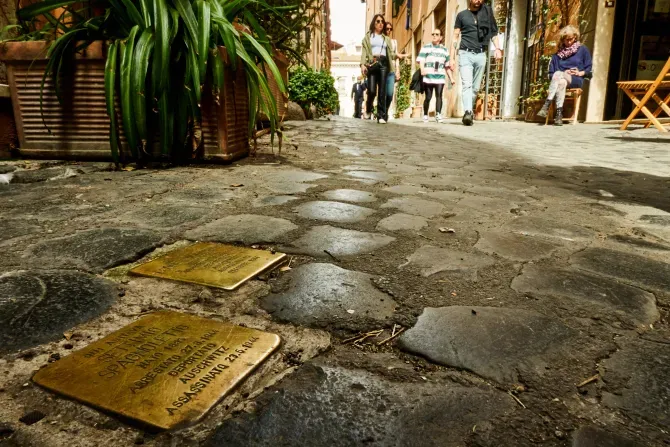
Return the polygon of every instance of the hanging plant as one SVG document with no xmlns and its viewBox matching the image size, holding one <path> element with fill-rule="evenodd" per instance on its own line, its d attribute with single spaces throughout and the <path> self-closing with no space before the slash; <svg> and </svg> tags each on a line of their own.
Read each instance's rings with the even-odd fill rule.
<svg viewBox="0 0 670 447">
<path fill-rule="evenodd" d="M 108 41 L 108 47 L 105 71 L 105 94 L 110 124 L 110 144 L 114 160 L 118 162 L 120 150 L 119 129 L 123 129 L 133 158 L 140 160 L 149 156 L 151 143 L 158 138 L 162 154 L 179 156 L 185 148 L 192 154 L 201 145 L 202 121 L 201 101 L 204 88 L 209 88 L 214 99 L 218 103 L 224 80 L 224 64 L 218 49 L 225 46 L 228 62 L 234 70 L 240 63 L 246 76 L 250 120 L 249 133 L 253 130 L 257 112 L 262 112 L 268 117 L 273 135 L 279 121 L 277 107 L 264 71 L 268 68 L 283 93 L 287 91 L 272 55 L 273 49 L 265 30 L 256 19 L 258 14 L 280 21 L 295 7 L 274 7 L 262 0 L 96 0 L 95 8 L 81 8 L 81 0 L 45 0 L 16 11 L 22 29 L 28 37 L 31 27 L 39 16 L 45 18 L 55 37 L 47 52 L 47 63 L 40 92 L 40 110 L 46 78 L 52 78 L 57 97 L 61 100 L 64 71 L 73 56 L 95 41 Z M 60 7 L 63 13 L 56 17 L 51 12 Z"/>
</svg>

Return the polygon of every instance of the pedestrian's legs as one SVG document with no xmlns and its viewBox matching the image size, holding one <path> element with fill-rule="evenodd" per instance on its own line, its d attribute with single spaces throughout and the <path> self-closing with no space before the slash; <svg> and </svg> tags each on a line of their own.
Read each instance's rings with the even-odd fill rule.
<svg viewBox="0 0 670 447">
<path fill-rule="evenodd" d="M 473 97 L 472 89 L 473 85 L 473 64 L 472 57 L 476 55 L 469 52 L 463 51 L 459 51 L 459 69 L 462 86 L 462 105 L 464 112 L 472 111 Z"/>
<path fill-rule="evenodd" d="M 386 107 L 387 115 L 393 100 L 395 83 L 395 72 L 392 71 L 388 73 L 386 85 Z"/>
<path fill-rule="evenodd" d="M 386 84 L 388 73 L 388 67 L 384 63 L 380 69 L 380 79 L 378 85 L 377 112 L 377 117 L 378 121 L 384 119 L 382 120 L 388 121 L 387 109 L 386 102 Z"/>
<path fill-rule="evenodd" d="M 429 107 L 433 94 L 434 88 L 435 90 L 435 85 L 431 84 L 424 84 L 425 86 L 425 98 L 423 106 L 424 113 L 424 117 L 428 115 Z"/>
<path fill-rule="evenodd" d="M 566 89 L 568 85 L 570 85 L 572 79 L 571 76 L 566 73 L 557 70 L 554 74 L 551 80 L 548 91 L 547 101 L 552 101 L 556 96 L 557 107 L 562 107 L 565 96 Z M 562 89 L 562 98 L 560 98 Z M 559 97 L 560 99 L 560 106 L 559 103 Z"/>
<path fill-rule="evenodd" d="M 487 53 L 480 53 L 476 54 L 472 54 L 473 66 L 473 83 L 472 96 L 473 102 L 469 103 L 470 105 L 469 110 L 474 110 L 474 102 L 481 87 L 481 85 L 486 66 L 487 58 Z"/>
<path fill-rule="evenodd" d="M 380 78 L 380 74 L 378 70 L 368 73 L 368 88 L 367 93 L 366 112 L 368 115 L 372 113 L 374 100 L 376 95 L 379 82 Z"/>
<path fill-rule="evenodd" d="M 360 118 L 361 116 L 361 110 L 362 102 L 362 98 L 356 97 L 355 98 L 355 109 L 354 118 Z"/>
<path fill-rule="evenodd" d="M 436 101 L 436 114 L 441 116 L 442 109 L 443 105 L 443 96 L 444 84 L 438 84 L 433 87 L 435 87 Z"/>
</svg>

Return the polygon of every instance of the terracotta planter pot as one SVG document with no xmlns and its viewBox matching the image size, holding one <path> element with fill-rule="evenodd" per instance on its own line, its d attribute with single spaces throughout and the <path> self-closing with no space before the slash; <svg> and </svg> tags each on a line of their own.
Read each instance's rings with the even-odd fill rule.
<svg viewBox="0 0 670 447">
<path fill-rule="evenodd" d="M 527 122 L 544 123 L 546 118 L 538 117 L 537 114 L 541 108 L 544 103 L 544 100 L 536 99 L 538 100 L 530 100 L 526 101 L 525 106 L 525 121 Z"/>
<path fill-rule="evenodd" d="M 95 42 L 80 54 L 76 55 L 71 72 L 63 79 L 63 104 L 58 103 L 50 78 L 45 85 L 43 103 L 43 113 L 40 112 L 40 84 L 46 64 L 44 57 L 45 42 L 12 42 L 0 46 L 0 59 L 7 65 L 9 82 L 18 136 L 18 149 L 21 156 L 57 159 L 111 159 L 109 140 L 109 119 L 106 112 L 104 89 L 104 70 L 106 49 L 102 42 Z M 203 120 L 202 127 L 204 148 L 201 152 L 202 159 L 229 161 L 248 155 L 249 149 L 248 129 L 249 119 L 246 77 L 242 68 L 238 66 L 237 72 L 227 67 L 221 105 L 216 105 L 208 93 L 210 89 L 205 89 L 202 102 Z M 130 156 L 121 131 L 122 148 L 128 160 Z M 220 48 L 221 56 L 227 64 L 227 54 L 224 48 Z M 44 125 L 46 121 L 51 133 Z"/>
<path fill-rule="evenodd" d="M 276 103 L 280 122 L 283 122 L 287 114 L 289 99 L 287 93 L 282 93 L 276 80 L 268 68 L 264 71 L 269 82 L 269 86 Z M 289 62 L 285 55 L 279 52 L 275 52 L 273 59 L 281 75 L 285 87 L 288 88 L 288 72 Z M 261 119 L 267 119 L 267 117 L 261 117 Z M 263 97 L 265 97 L 264 93 L 261 93 Z"/>
</svg>

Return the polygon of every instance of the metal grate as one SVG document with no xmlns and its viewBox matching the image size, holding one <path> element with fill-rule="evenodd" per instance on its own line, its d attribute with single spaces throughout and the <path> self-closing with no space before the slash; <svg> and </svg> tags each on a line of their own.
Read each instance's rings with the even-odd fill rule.
<svg viewBox="0 0 670 447">
<path fill-rule="evenodd" d="M 499 34 L 503 34 L 503 41 L 499 42 L 503 49 L 503 57 L 499 62 L 495 58 L 493 52 L 489 52 L 485 77 L 485 91 L 484 100 L 482 106 L 484 119 L 501 119 L 503 114 L 502 101 L 504 91 L 506 50 L 507 46 L 508 26 L 510 18 L 509 12 L 511 7 L 512 0 L 493 0 L 491 5 L 494 11 L 497 25 L 499 30 Z"/>
<path fill-rule="evenodd" d="M 545 76 L 548 67 L 543 63 L 542 50 L 544 46 L 545 32 L 545 23 L 544 19 L 547 8 L 547 0 L 529 0 L 529 4 L 526 31 L 526 46 L 524 54 L 524 66 L 522 86 L 522 95 L 525 99 L 530 95 L 534 85 Z"/>
</svg>

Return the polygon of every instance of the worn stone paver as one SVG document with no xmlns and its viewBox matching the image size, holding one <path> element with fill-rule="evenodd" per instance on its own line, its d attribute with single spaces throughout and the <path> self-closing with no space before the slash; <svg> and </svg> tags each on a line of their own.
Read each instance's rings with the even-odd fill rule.
<svg viewBox="0 0 670 447">
<path fill-rule="evenodd" d="M 272 388 L 259 399 L 256 411 L 225 422 L 218 428 L 208 445 L 212 447 L 221 445 L 242 446 L 297 445 L 321 446 L 325 447 L 363 445 L 404 446 L 413 445 L 417 442 L 424 446 L 461 445 L 475 426 L 484 427 L 488 420 L 513 410 L 513 401 L 502 392 L 465 387 L 454 383 L 423 383 L 401 384 L 361 370 L 308 364 L 302 367 L 299 372 Z"/>
<path fill-rule="evenodd" d="M 611 428 L 603 428 L 591 425 L 581 427 L 574 432 L 572 439 L 572 447 L 644 447 L 644 444 L 637 442 L 617 433 L 613 432 Z"/>
<path fill-rule="evenodd" d="M 542 218 L 522 216 L 511 221 L 505 228 L 525 235 L 536 236 L 541 236 L 569 241 L 575 241 L 588 240 L 594 237 L 596 233 L 591 230 L 565 222 L 559 222 Z"/>
<path fill-rule="evenodd" d="M 396 239 L 393 237 L 376 233 L 363 232 L 338 228 L 330 226 L 314 226 L 306 234 L 291 243 L 291 246 L 285 247 L 286 250 L 323 258 L 328 258 L 332 255 L 337 257 L 342 256 L 350 256 L 373 251 L 389 244 Z"/>
<path fill-rule="evenodd" d="M 338 190 L 333 190 L 323 193 L 323 197 L 331 201 L 338 201 L 349 202 L 362 203 L 373 202 L 377 201 L 377 197 L 373 194 L 368 192 L 358 190 L 350 189 L 336 189 Z"/>
<path fill-rule="evenodd" d="M 602 362 L 601 371 L 606 391 L 603 395 L 603 403 L 607 406 L 619 409 L 629 415 L 643 418 L 660 427 L 667 427 L 670 423 L 670 381 L 664 379 L 670 376 L 670 337 L 662 341 L 656 342 L 641 340 L 632 340 L 623 342 L 620 350 L 613 354 Z"/>
<path fill-rule="evenodd" d="M 513 261 L 528 261 L 537 260 L 548 257 L 562 245 L 550 240 L 543 240 L 539 238 L 512 233 L 494 232 L 484 232 L 475 246 L 476 249 L 488 254 L 494 254 Z"/>
<path fill-rule="evenodd" d="M 420 186 L 410 185 L 398 185 L 385 188 L 384 187 L 384 191 L 390 192 L 395 194 L 406 195 L 416 195 L 427 194 L 431 192 L 431 190 Z"/>
<path fill-rule="evenodd" d="M 45 264 L 51 268 L 75 268 L 97 273 L 125 262 L 134 261 L 159 245 L 163 238 L 160 234 L 149 230 L 107 228 L 96 230 L 90 230 L 59 238 L 48 239 L 29 248 L 28 253 L 24 257 L 32 264 L 36 266 Z"/>
<path fill-rule="evenodd" d="M 360 222 L 366 219 L 376 212 L 375 210 L 357 205 L 331 201 L 315 201 L 302 204 L 293 209 L 301 217 L 308 219 L 346 223 Z"/>
<path fill-rule="evenodd" d="M 430 218 L 439 215 L 445 211 L 445 206 L 437 202 L 413 197 L 402 197 L 400 198 L 393 198 L 380 207 L 383 208 L 395 208 L 407 214 L 411 214 Z"/>
<path fill-rule="evenodd" d="M 313 263 L 300 266 L 286 275 L 291 284 L 286 292 L 265 297 L 262 302 L 263 308 L 271 313 L 273 317 L 296 324 L 321 327 L 333 326 L 354 329 L 377 325 L 384 325 L 393 314 L 396 304 L 392 298 L 373 286 L 371 275 L 354 271 L 346 270 L 331 264 L 321 263 Z"/>
<path fill-rule="evenodd" d="M 377 230 L 382 231 L 416 230 L 419 230 L 428 226 L 428 221 L 424 218 L 420 216 L 410 215 L 411 214 L 398 213 L 383 219 L 377 224 Z"/>
<path fill-rule="evenodd" d="M 192 240 L 226 242 L 240 242 L 248 245 L 253 243 L 272 242 L 281 241 L 286 234 L 298 229 L 299 227 L 288 220 L 260 215 L 244 214 L 229 216 L 213 221 L 189 231 L 184 234 L 185 238 Z"/>
<path fill-rule="evenodd" d="M 400 337 L 400 345 L 403 350 L 422 355 L 440 364 L 469 370 L 503 384 L 516 383 L 519 370 L 529 371 L 541 374 L 554 351 L 562 350 L 563 344 L 575 335 L 574 331 L 558 321 L 535 312 L 518 309 L 484 307 L 453 306 L 441 308 L 426 308 L 419 318 L 416 325 Z"/>
<path fill-rule="evenodd" d="M 573 256 L 570 261 L 577 267 L 593 272 L 621 279 L 643 287 L 670 292 L 670 264 L 645 257 L 641 255 L 603 248 L 589 248 Z"/>
<path fill-rule="evenodd" d="M 476 279 L 478 270 L 493 265 L 496 261 L 491 257 L 486 255 L 469 253 L 461 251 L 441 248 L 429 245 L 424 245 L 407 258 L 407 262 L 399 267 L 401 268 L 408 267 L 420 269 L 422 275 L 427 277 L 442 272 L 449 272 L 466 273 L 471 279 Z"/>
<path fill-rule="evenodd" d="M 283 196 L 268 196 L 254 202 L 254 207 L 276 206 L 283 205 L 292 201 L 300 199 L 296 196 L 285 195 Z"/>
<path fill-rule="evenodd" d="M 118 297 L 117 287 L 110 281 L 81 272 L 58 270 L 27 270 L 0 273 L 0 355 L 19 349 L 24 349 L 46 342 L 62 338 L 64 332 L 79 324 L 96 317 L 108 310 Z"/>
<path fill-rule="evenodd" d="M 631 320 L 637 324 L 652 324 L 659 318 L 659 314 L 654 295 L 638 288 L 626 285 L 605 277 L 588 274 L 579 271 L 569 270 L 561 270 L 543 267 L 528 266 L 523 269 L 523 274 L 516 277 L 510 286 L 519 293 L 531 294 L 537 297 L 546 297 L 550 299 L 555 297 L 567 298 L 571 301 L 569 309 L 590 309 L 593 313 L 596 309 L 626 320 Z"/>
</svg>

